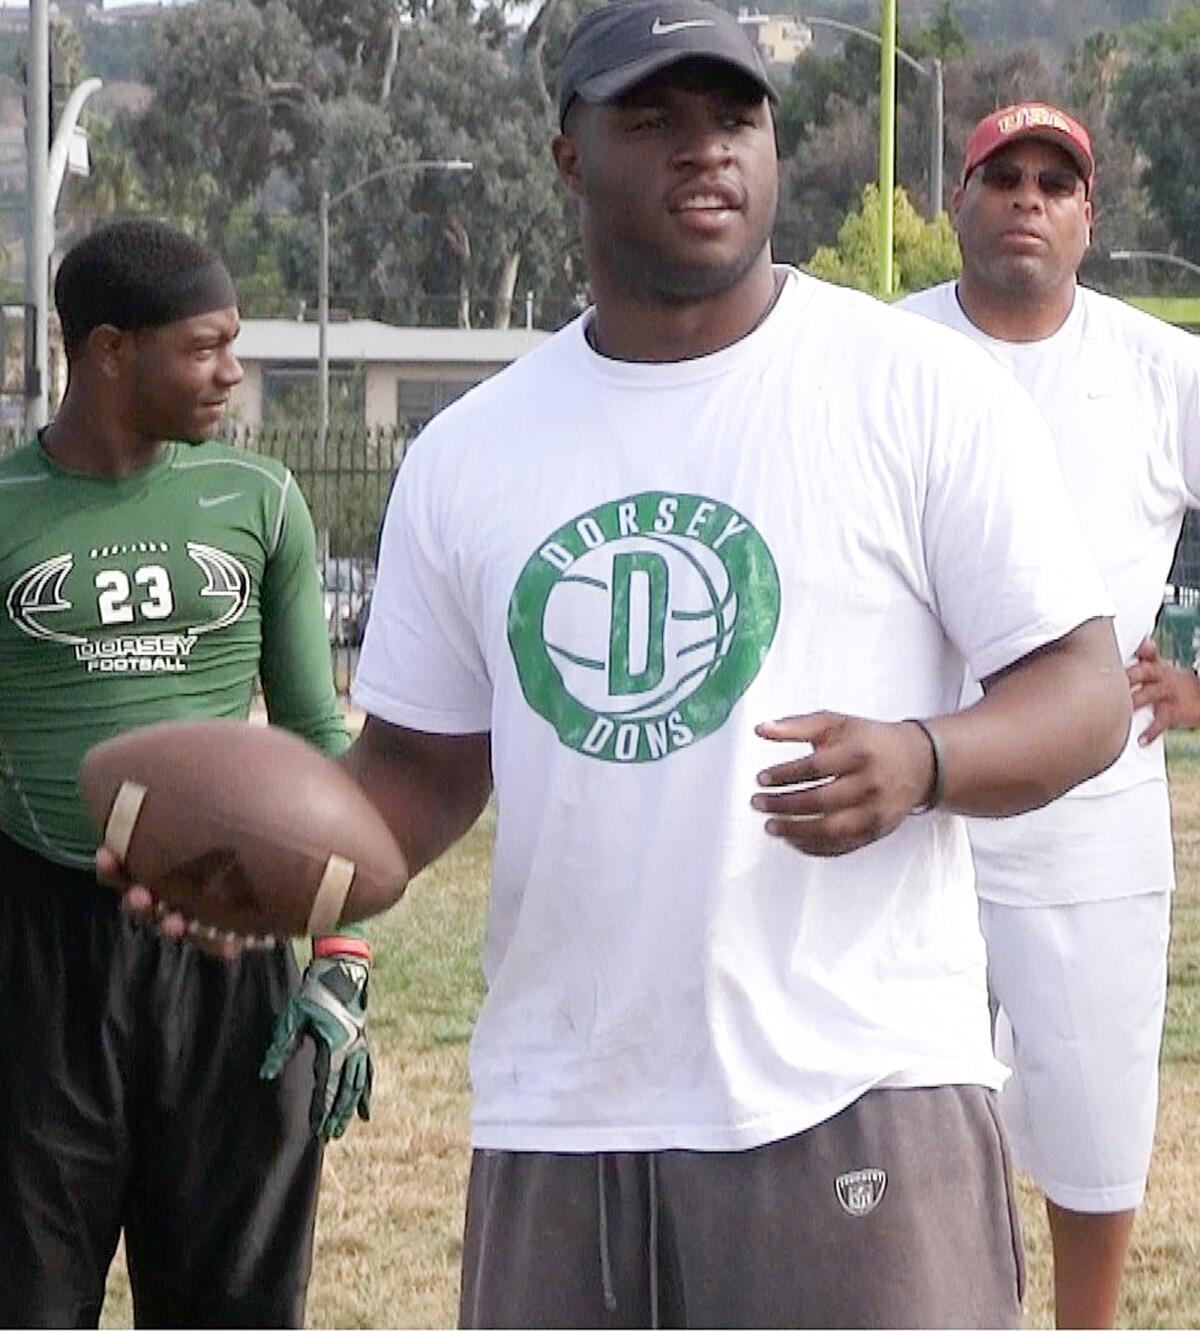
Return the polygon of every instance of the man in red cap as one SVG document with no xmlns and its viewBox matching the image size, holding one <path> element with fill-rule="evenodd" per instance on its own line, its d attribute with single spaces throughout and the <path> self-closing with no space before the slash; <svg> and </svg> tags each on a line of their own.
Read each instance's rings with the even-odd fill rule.
<svg viewBox="0 0 1200 1331">
<path fill-rule="evenodd" d="M 1144 1195 L 1155 1122 L 1173 868 L 1168 797 L 1161 731 L 1197 712 L 1189 693 L 1148 643 L 1186 508 L 1200 502 L 1200 346 L 1188 336 L 1113 299 L 1076 285 L 1076 271 L 1091 241 L 1094 161 L 1089 134 L 1079 122 L 1053 106 L 1030 102 L 991 113 L 973 131 L 951 209 L 963 256 L 962 278 L 908 299 L 907 307 L 960 331 L 982 345 L 1029 390 L 1050 424 L 1073 504 L 1117 607 L 1116 630 L 1139 712 L 1118 763 L 1045 808 L 1005 821 L 969 822 L 993 996 L 998 1003 L 997 1052 L 1015 1070 L 1001 1101 L 1017 1158 L 1046 1194 L 1054 1250 L 1056 1310 L 1059 1326 L 1108 1326 L 1114 1322 L 1121 1273 L 1136 1209 Z"/>
</svg>

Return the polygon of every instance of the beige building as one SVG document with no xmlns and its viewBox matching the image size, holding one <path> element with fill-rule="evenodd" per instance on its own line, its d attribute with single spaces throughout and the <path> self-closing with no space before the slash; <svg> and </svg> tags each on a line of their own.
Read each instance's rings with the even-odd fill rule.
<svg viewBox="0 0 1200 1331">
<path fill-rule="evenodd" d="M 738 22 L 746 27 L 753 39 L 765 64 L 791 67 L 813 44 L 813 35 L 810 27 L 798 16 L 765 14 L 743 8 L 738 11 Z"/>
<path fill-rule="evenodd" d="M 338 402 L 369 427 L 403 427 L 411 434 L 451 401 L 535 347 L 550 334 L 533 329 L 473 330 L 398 327 L 366 319 L 328 325 L 331 404 Z M 231 412 L 241 425 L 259 429 L 293 395 L 311 403 L 316 397 L 319 328 L 315 323 L 279 319 L 244 319 L 235 348 L 246 374 L 231 398 Z"/>
</svg>

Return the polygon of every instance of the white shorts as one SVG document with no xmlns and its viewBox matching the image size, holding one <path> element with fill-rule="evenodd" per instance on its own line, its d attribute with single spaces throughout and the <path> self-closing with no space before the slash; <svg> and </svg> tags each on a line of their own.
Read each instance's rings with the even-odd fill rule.
<svg viewBox="0 0 1200 1331">
<path fill-rule="evenodd" d="M 1073 1212 L 1110 1213 L 1136 1208 L 1143 1199 L 1152 1150 L 1158 1100 L 1158 1066 L 1165 1006 L 1171 894 L 1163 892 L 1102 901 L 1043 907 L 1014 907 L 981 900 L 981 925 L 988 947 L 990 988 L 997 1005 L 996 1054 L 1014 1073 L 1001 1092 L 1000 1105 L 1017 1166 L 1032 1176 L 1050 1201 Z"/>
</svg>

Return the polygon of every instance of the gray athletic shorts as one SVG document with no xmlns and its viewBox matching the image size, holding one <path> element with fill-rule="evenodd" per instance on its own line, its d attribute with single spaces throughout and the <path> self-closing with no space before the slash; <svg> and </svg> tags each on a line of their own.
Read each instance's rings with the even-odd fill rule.
<svg viewBox="0 0 1200 1331">
<path fill-rule="evenodd" d="M 1024 1279 L 1022 1250 L 1008 1155 L 992 1092 L 970 1086 L 872 1090 L 831 1120 L 785 1140 L 747 1151 L 580 1154 L 475 1151 L 468 1190 L 460 1320 L 466 1327 L 825 1326 L 1015 1327 L 1020 1324 Z"/>
</svg>

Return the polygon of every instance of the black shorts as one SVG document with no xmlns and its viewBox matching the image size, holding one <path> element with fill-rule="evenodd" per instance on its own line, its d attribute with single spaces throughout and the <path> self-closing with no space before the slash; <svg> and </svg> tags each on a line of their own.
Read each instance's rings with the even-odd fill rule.
<svg viewBox="0 0 1200 1331">
<path fill-rule="evenodd" d="M 514 1327 L 1012 1327 L 1020 1325 L 1024 1262 L 1007 1154 L 992 1092 L 967 1086 L 869 1092 L 830 1120 L 785 1140 L 742 1152 L 673 1151 L 584 1155 L 475 1151 L 468 1194 L 460 1320 L 462 1326 Z"/>
<path fill-rule="evenodd" d="M 313 1053 L 307 1041 L 279 1081 L 261 1082 L 257 1072 L 275 1020 L 298 982 L 291 946 L 245 955 L 230 966 L 127 920 L 116 897 L 89 873 L 58 867 L 0 835 L 0 1325 L 96 1326 L 108 1268 L 123 1228 L 138 1326 L 302 1326 L 322 1152 L 308 1125 Z"/>
</svg>

